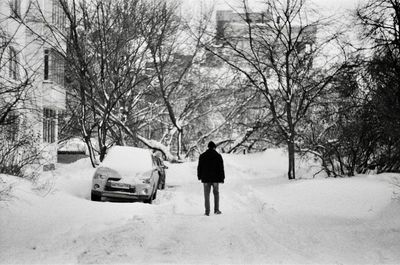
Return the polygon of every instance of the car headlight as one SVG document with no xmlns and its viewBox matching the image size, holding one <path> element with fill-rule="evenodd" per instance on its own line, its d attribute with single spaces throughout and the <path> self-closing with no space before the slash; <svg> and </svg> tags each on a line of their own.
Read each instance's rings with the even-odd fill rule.
<svg viewBox="0 0 400 265">
<path fill-rule="evenodd" d="M 145 189 L 141 190 L 141 194 L 143 195 L 147 195 L 149 193 L 149 189 L 147 188 L 143 188 Z"/>
<path fill-rule="evenodd" d="M 97 173 L 95 173 L 93 178 L 95 179 L 99 179 L 103 180 L 107 179 L 107 176 L 103 174 Z"/>
</svg>

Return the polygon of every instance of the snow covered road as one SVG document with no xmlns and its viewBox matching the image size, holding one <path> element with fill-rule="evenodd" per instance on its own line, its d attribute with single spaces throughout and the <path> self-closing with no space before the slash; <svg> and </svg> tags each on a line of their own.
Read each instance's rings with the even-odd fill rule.
<svg viewBox="0 0 400 265">
<path fill-rule="evenodd" d="M 196 163 L 172 164 L 167 172 L 167 190 L 158 192 L 158 197 L 153 205 L 134 203 L 90 202 L 89 198 L 91 175 L 93 171 L 87 161 L 79 161 L 72 165 L 60 165 L 54 176 L 47 176 L 48 186 L 53 187 L 49 194 L 41 196 L 47 189 L 31 191 L 31 185 L 11 177 L 3 177 L 9 182 L 16 182 L 14 190 L 14 200 L 0 203 L 0 263 L 45 263 L 49 264 L 76 263 L 186 263 L 242 264 L 257 263 L 303 263 L 333 264 L 400 263 L 400 202 L 393 200 L 395 188 L 391 183 L 398 175 L 361 176 L 348 179 L 304 179 L 290 182 L 285 178 L 286 156 L 281 150 L 271 150 L 262 154 L 224 156 L 226 171 L 226 183 L 220 187 L 222 215 L 204 216 L 202 184 L 196 178 Z M 309 168 L 307 162 L 298 169 L 299 174 L 310 175 Z"/>
</svg>

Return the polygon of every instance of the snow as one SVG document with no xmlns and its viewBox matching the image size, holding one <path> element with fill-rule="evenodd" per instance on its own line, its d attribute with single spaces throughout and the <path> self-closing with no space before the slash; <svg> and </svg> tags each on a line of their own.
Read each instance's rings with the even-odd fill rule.
<svg viewBox="0 0 400 265">
<path fill-rule="evenodd" d="M 264 196 L 260 194 L 267 203 L 273 208 L 278 211 L 290 215 L 303 214 L 341 218 L 366 218 L 373 217 L 382 209 L 391 202 L 393 188 L 384 183 L 380 183 L 362 178 L 355 177 L 351 179 L 329 179 L 306 181 L 282 185 L 277 187 L 263 189 Z M 297 198 L 292 198 L 294 194 Z M 301 209 L 298 205 L 302 205 Z"/>
<path fill-rule="evenodd" d="M 71 152 L 83 152 L 87 153 L 87 147 L 85 143 L 82 139 L 78 138 L 71 138 L 61 143 L 59 149 L 58 147 L 58 151 Z M 95 142 L 95 141 L 96 140 L 92 141 Z"/>
<path fill-rule="evenodd" d="M 399 174 L 361 175 L 351 178 L 336 179 L 319 177 L 311 178 L 316 171 L 315 162 L 311 160 L 298 161 L 298 180 L 288 181 L 285 176 L 287 155 L 284 151 L 271 149 L 263 153 L 243 155 L 223 155 L 226 172 L 226 182 L 220 186 L 222 215 L 204 216 L 202 184 L 196 178 L 197 163 L 168 164 L 167 175 L 167 190 L 159 190 L 155 204 L 102 202 L 89 201 L 91 180 L 94 170 L 87 159 L 80 160 L 72 164 L 58 165 L 56 171 L 44 174 L 36 184 L 11 176 L 0 175 L 1 182 L 12 183 L 11 199 L 0 201 L 0 264 L 51 264 L 104 263 L 119 264 L 123 263 L 170 264 L 261 264 L 292 263 L 300 264 L 365 264 L 400 263 L 400 235 Z"/>
<path fill-rule="evenodd" d="M 109 151 L 100 166 L 105 167 L 111 168 L 118 171 L 126 174 L 139 173 L 149 171 L 152 169 L 152 163 L 151 154 L 148 149 L 143 149 L 134 147 L 124 146 L 113 146 Z"/>
</svg>

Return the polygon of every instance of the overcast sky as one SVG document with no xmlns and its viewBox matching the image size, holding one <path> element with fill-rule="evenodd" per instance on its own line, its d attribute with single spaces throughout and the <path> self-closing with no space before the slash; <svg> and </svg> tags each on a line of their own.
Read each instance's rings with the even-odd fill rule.
<svg viewBox="0 0 400 265">
<path fill-rule="evenodd" d="M 355 7 L 359 1 L 360 0 L 308 0 L 315 3 L 323 8 L 332 9 L 346 9 Z M 215 1 L 210 0 L 211 2 L 218 3 L 218 4 L 222 9 L 224 6 L 228 6 L 234 3 L 239 3 L 242 1 L 238 0 L 213 0 Z M 262 3 L 262 1 L 256 0 L 249 0 L 249 3 L 252 4 L 256 5 Z M 182 1 L 186 1 L 188 0 L 184 0 Z"/>
<path fill-rule="evenodd" d="M 322 12 L 334 13 L 339 12 L 345 12 L 346 10 L 353 9 L 357 6 L 357 4 L 361 2 L 365 2 L 367 0 L 308 0 L 315 3 L 319 7 L 320 7 Z M 232 6 L 239 6 L 242 0 L 181 0 L 186 9 L 191 9 L 196 10 L 196 7 L 198 7 L 200 2 L 207 3 L 207 5 L 214 5 L 217 10 L 224 9 L 228 9 Z M 248 0 L 252 9 L 255 10 L 262 6 L 262 0 Z"/>
</svg>

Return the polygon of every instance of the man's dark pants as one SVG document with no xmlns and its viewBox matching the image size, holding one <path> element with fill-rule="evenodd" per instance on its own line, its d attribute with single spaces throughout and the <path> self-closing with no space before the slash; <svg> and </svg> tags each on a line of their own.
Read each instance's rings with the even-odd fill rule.
<svg viewBox="0 0 400 265">
<path fill-rule="evenodd" d="M 219 211 L 219 183 L 203 183 L 204 189 L 205 207 L 205 213 L 208 214 L 210 213 L 210 195 L 211 187 L 213 187 L 214 203 L 214 212 Z"/>
</svg>

